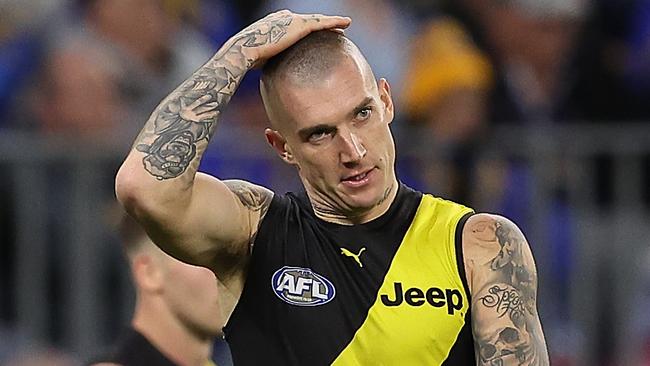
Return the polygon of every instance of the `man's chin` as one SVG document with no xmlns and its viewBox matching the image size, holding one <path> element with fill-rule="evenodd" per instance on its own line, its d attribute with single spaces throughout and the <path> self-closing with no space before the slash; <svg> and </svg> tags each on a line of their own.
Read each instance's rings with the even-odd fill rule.
<svg viewBox="0 0 650 366">
<path fill-rule="evenodd" d="M 381 201 L 381 196 L 370 192 L 364 192 L 360 193 L 345 196 L 345 201 L 347 205 L 351 211 L 362 211 L 369 210 L 377 206 Z"/>
</svg>

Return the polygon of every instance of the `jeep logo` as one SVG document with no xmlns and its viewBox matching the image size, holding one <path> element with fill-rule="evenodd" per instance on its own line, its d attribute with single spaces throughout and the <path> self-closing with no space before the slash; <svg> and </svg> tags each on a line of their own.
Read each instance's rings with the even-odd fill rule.
<svg viewBox="0 0 650 366">
<path fill-rule="evenodd" d="M 392 300 L 388 294 L 381 294 L 381 300 L 384 305 L 391 307 L 401 305 L 404 301 L 409 305 L 417 307 L 421 306 L 427 303 L 432 306 L 438 308 L 446 305 L 448 314 L 453 315 L 456 310 L 461 310 L 463 305 L 463 300 L 461 292 L 456 289 L 441 289 L 436 287 L 432 287 L 424 291 L 418 288 L 410 288 L 404 291 L 401 282 L 394 282 L 394 293 Z"/>
</svg>

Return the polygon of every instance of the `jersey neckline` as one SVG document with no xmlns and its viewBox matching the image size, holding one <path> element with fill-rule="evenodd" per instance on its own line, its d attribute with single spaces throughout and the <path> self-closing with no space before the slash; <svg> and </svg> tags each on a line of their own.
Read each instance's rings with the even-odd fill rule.
<svg viewBox="0 0 650 366">
<path fill-rule="evenodd" d="M 335 229 L 348 228 L 360 228 L 375 229 L 380 228 L 383 226 L 398 214 L 400 210 L 399 208 L 403 205 L 407 196 L 412 193 L 416 193 L 417 192 L 400 181 L 398 181 L 398 191 L 386 212 L 379 216 L 365 223 L 359 224 L 348 225 L 331 222 L 324 220 L 316 215 L 314 211 L 308 196 L 304 189 L 294 195 L 302 208 L 309 213 L 310 216 L 319 223 L 326 227 Z"/>
</svg>

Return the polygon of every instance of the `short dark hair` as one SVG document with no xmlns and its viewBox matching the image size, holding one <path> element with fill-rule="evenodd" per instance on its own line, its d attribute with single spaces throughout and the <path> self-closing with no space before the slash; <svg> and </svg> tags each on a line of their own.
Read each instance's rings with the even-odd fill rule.
<svg viewBox="0 0 650 366">
<path fill-rule="evenodd" d="M 347 54 L 356 50 L 356 46 L 342 34 L 334 31 L 326 30 L 311 33 L 300 40 L 282 52 L 268 60 L 262 69 L 262 79 L 265 83 L 279 76 L 291 76 L 293 80 L 304 82 L 309 82 L 321 79 L 327 75 Z"/>
</svg>

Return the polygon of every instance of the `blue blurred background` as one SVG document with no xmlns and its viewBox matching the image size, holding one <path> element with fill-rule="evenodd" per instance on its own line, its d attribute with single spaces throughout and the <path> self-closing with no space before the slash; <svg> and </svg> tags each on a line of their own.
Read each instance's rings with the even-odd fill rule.
<svg viewBox="0 0 650 366">
<path fill-rule="evenodd" d="M 413 187 L 487 211 L 506 215 L 523 227 L 536 257 L 540 279 L 539 304 L 553 365 L 650 365 L 650 45 L 650 0 L 239 0 L 0 0 L 0 365 L 75 365 L 112 341 L 130 319 L 133 297 L 127 266 L 117 241 L 113 177 L 135 136 L 159 101 L 213 54 L 228 37 L 271 10 L 286 8 L 296 11 L 348 15 L 354 20 L 346 34 L 359 45 L 379 77 L 387 78 L 392 87 L 398 117 L 392 126 L 398 147 L 398 177 Z M 267 121 L 257 89 L 258 74 L 251 71 L 233 99 L 200 168 L 221 178 L 244 178 L 282 192 L 300 188 L 295 172 L 274 156 L 262 137 Z M 229 364 L 220 344 L 215 357 L 220 364 Z"/>
</svg>

